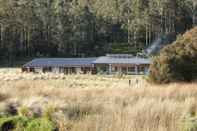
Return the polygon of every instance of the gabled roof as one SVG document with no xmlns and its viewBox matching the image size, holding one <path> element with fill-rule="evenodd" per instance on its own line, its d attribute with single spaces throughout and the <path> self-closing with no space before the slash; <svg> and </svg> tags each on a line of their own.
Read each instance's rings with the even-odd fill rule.
<svg viewBox="0 0 197 131">
<path fill-rule="evenodd" d="M 22 67 L 60 67 L 67 66 L 72 67 L 87 66 L 92 66 L 92 62 L 96 60 L 98 58 L 37 58 L 39 59 L 35 59 L 29 62 Z"/>
<path fill-rule="evenodd" d="M 102 56 L 104 57 L 100 57 L 93 62 L 95 64 L 132 64 L 136 65 L 145 64 L 150 64 L 151 62 L 151 60 L 149 59 L 136 57 L 128 58 L 118 57 L 120 58 L 116 57 L 117 58 L 108 56 Z"/>
</svg>

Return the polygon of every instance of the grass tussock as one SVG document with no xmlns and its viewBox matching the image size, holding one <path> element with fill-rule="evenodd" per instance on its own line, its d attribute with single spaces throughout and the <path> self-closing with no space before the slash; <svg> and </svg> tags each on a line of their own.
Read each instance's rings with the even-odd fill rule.
<svg viewBox="0 0 197 131">
<path fill-rule="evenodd" d="M 117 76 L 103 76 L 81 75 L 70 75 L 68 76 L 64 76 L 64 79 L 52 79 L 48 80 L 36 79 L 38 80 L 23 79 L 15 81 L 0 81 L 0 85 L 1 94 L 6 97 L 0 101 L 0 111 L 9 116 L 18 115 L 21 117 L 36 118 L 41 119 L 43 118 L 52 121 L 60 131 L 81 131 L 82 129 L 85 131 L 159 131 L 195 131 L 196 123 L 197 106 L 196 102 L 197 98 L 197 84 L 195 83 L 188 84 L 182 83 L 177 83 L 166 85 L 151 85 L 145 82 L 145 81 L 142 77 L 126 76 L 121 77 Z M 36 77 L 41 74 L 21 74 L 27 77 Z M 139 83 L 136 83 L 136 79 L 138 79 Z M 129 80 L 131 80 L 131 85 L 129 85 Z M 33 125 L 38 122 L 33 122 Z"/>
</svg>

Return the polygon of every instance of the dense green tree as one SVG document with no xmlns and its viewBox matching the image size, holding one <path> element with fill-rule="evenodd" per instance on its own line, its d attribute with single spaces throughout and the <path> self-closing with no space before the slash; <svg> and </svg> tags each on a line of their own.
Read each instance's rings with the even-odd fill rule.
<svg viewBox="0 0 197 131">
<path fill-rule="evenodd" d="M 41 56 L 46 57 L 78 57 L 103 55 L 106 53 L 130 53 L 135 54 L 150 46 L 153 41 L 159 37 L 173 33 L 178 34 L 184 32 L 197 24 L 196 16 L 197 14 L 196 0 L 117 0 L 0 0 L 0 48 L 1 60 L 8 60 L 10 64 L 16 59 L 22 57 L 37 57 Z"/>
<path fill-rule="evenodd" d="M 192 81 L 197 79 L 197 60 L 196 62 L 197 56 L 197 27 L 195 27 L 195 28 L 190 31 L 189 31 L 182 36 L 178 37 L 178 39 L 172 44 L 166 47 L 161 51 L 160 55 L 155 58 L 150 68 L 150 73 L 149 75 L 150 81 L 157 83 L 164 83 L 182 81 Z"/>
<path fill-rule="evenodd" d="M 190 14 L 190 17 L 192 18 L 192 22 L 193 28 L 197 23 L 197 17 L 196 19 L 197 13 L 197 1 L 195 0 L 186 0 L 185 3 L 187 7 Z"/>
</svg>

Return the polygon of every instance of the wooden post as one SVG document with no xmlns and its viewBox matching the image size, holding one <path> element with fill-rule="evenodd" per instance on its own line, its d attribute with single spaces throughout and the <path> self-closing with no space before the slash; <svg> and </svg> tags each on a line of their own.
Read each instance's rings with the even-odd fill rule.
<svg viewBox="0 0 197 131">
<path fill-rule="evenodd" d="M 135 74 L 138 75 L 138 67 L 139 66 L 135 65 Z"/>
<path fill-rule="evenodd" d="M 150 70 L 148 68 L 150 67 L 146 66 L 144 68 L 144 74 L 148 74 L 148 70 Z"/>
<path fill-rule="evenodd" d="M 118 69 L 118 73 L 121 74 L 122 73 L 122 69 L 119 65 Z"/>
<path fill-rule="evenodd" d="M 112 64 L 109 64 L 109 74 L 112 74 Z"/>
<path fill-rule="evenodd" d="M 27 69 L 27 72 L 31 72 L 29 66 Z"/>
<path fill-rule="evenodd" d="M 126 75 L 130 74 L 129 73 L 129 67 L 126 67 L 127 71 L 126 70 Z"/>
</svg>

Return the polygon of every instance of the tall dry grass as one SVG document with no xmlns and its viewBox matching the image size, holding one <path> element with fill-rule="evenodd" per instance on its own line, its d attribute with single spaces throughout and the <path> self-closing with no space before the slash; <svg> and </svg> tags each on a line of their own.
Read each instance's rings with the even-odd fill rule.
<svg viewBox="0 0 197 131">
<path fill-rule="evenodd" d="M 180 131 L 182 128 L 182 120 L 188 113 L 197 111 L 197 84 L 193 83 L 189 84 L 180 83 L 176 83 L 168 85 L 151 85 L 145 82 L 142 77 L 126 76 L 121 78 L 117 76 L 102 76 L 80 75 L 71 75 L 67 76 L 64 76 L 64 79 L 49 80 L 33 80 L 23 79 L 15 81 L 0 81 L 0 107 L 0 112 L 6 112 L 8 106 L 12 104 L 17 108 L 22 107 L 27 107 L 34 112 L 38 114 L 43 112 L 46 107 L 50 106 L 54 107 L 56 112 L 53 115 L 53 119 L 61 131 L 82 131 L 80 130 L 89 131 Z M 31 74 L 21 74 L 28 77 Z M 133 81 L 129 86 L 129 80 Z M 135 80 L 138 79 L 138 84 Z M 37 77 L 34 75 L 30 77 Z"/>
</svg>

